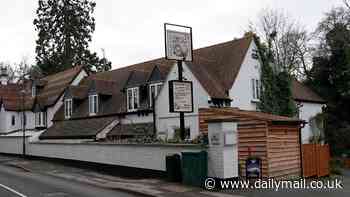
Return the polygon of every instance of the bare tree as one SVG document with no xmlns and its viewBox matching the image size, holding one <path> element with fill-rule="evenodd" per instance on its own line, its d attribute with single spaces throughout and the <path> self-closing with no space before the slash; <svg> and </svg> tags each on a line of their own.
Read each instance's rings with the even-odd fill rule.
<svg viewBox="0 0 350 197">
<path fill-rule="evenodd" d="M 283 69 L 284 70 L 299 77 L 307 77 L 310 69 L 310 56 L 309 54 L 311 51 L 309 46 L 311 38 L 305 28 L 296 21 L 288 16 L 287 14 L 282 11 L 276 10 L 267 9 L 263 9 L 256 22 L 251 25 L 250 29 L 255 32 L 268 47 L 271 51 L 273 55 L 273 62 L 277 70 Z"/>
<path fill-rule="evenodd" d="M 350 0 L 343 0 L 344 3 L 347 8 L 350 9 Z"/>
<path fill-rule="evenodd" d="M 6 69 L 8 77 L 8 81 L 11 82 L 13 82 L 16 78 L 15 73 L 16 73 L 14 68 L 13 65 L 12 67 L 10 63 L 6 62 L 0 62 L 0 68 L 3 69 L 3 68 Z"/>
</svg>

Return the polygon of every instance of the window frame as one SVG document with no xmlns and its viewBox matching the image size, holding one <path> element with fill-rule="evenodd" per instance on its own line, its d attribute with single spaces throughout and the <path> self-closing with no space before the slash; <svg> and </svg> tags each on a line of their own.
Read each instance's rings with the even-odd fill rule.
<svg viewBox="0 0 350 197">
<path fill-rule="evenodd" d="M 256 78 L 251 78 L 251 85 L 252 97 L 252 101 L 257 101 L 259 102 L 261 98 L 262 84 L 260 79 Z"/>
<path fill-rule="evenodd" d="M 46 127 L 47 123 L 47 119 L 46 112 L 40 111 L 41 112 L 36 112 L 35 115 L 35 127 Z"/>
<path fill-rule="evenodd" d="M 138 110 L 140 101 L 139 91 L 139 87 L 135 87 L 131 88 L 128 88 L 127 91 L 127 111 L 129 112 L 133 112 Z M 129 92 L 131 92 L 131 97 L 129 97 Z M 135 100 L 136 98 L 136 102 L 135 104 Z"/>
<path fill-rule="evenodd" d="M 163 83 L 161 82 L 157 83 L 153 83 L 149 85 L 149 106 L 152 107 L 153 107 L 152 92 L 152 87 L 154 87 L 155 94 L 154 97 L 155 98 L 158 96 L 163 85 Z"/>
<path fill-rule="evenodd" d="M 73 99 L 69 98 L 70 99 L 65 99 L 64 102 L 64 109 L 65 119 L 70 119 L 72 115 L 73 109 Z"/>
<path fill-rule="evenodd" d="M 90 95 L 89 96 L 89 115 L 92 116 L 97 115 L 97 114 L 99 111 L 99 98 L 98 94 L 92 94 Z"/>
<path fill-rule="evenodd" d="M 36 97 L 37 93 L 36 95 L 37 92 L 37 89 L 35 85 L 32 85 L 32 87 L 31 94 L 33 98 Z"/>
</svg>

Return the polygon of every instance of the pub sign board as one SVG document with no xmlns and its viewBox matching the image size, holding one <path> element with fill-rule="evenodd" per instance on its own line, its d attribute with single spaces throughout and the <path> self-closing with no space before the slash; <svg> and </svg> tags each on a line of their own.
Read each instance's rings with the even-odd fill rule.
<svg viewBox="0 0 350 197">
<path fill-rule="evenodd" d="M 179 25 L 178 25 L 167 23 L 164 24 L 165 36 L 165 55 L 166 59 L 171 60 L 187 61 L 190 62 L 193 60 L 193 55 L 192 34 L 192 28 L 190 27 Z"/>
<path fill-rule="evenodd" d="M 177 113 L 181 112 L 186 113 L 191 113 L 194 111 L 193 100 L 193 85 L 191 81 L 187 81 L 171 80 L 173 81 L 169 81 L 169 111 L 173 113 Z"/>
</svg>

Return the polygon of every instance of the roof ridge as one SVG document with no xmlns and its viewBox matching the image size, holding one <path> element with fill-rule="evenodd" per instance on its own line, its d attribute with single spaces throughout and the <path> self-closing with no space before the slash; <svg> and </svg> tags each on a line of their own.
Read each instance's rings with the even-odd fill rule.
<svg viewBox="0 0 350 197">
<path fill-rule="evenodd" d="M 238 42 L 244 39 L 251 39 L 250 37 L 244 36 L 244 37 L 227 41 L 218 43 L 211 45 L 203 47 L 198 48 L 193 50 L 194 52 L 198 50 L 205 49 L 213 47 L 216 47 L 222 45 L 229 44 L 234 42 Z M 160 57 L 158 58 L 157 58 L 141 62 L 132 64 L 130 65 L 123 66 L 112 70 L 111 71 L 121 70 L 122 69 L 126 69 L 135 66 L 143 64 L 152 63 L 157 61 L 166 60 L 165 57 Z M 158 62 L 156 63 L 162 66 L 166 66 L 167 65 L 160 63 L 162 62 Z M 208 60 L 210 61 L 210 59 L 205 59 Z M 170 59 L 169 61 L 171 61 Z"/>
<path fill-rule="evenodd" d="M 232 43 L 242 41 L 244 39 L 252 39 L 249 37 L 245 36 L 243 37 L 227 41 L 222 42 L 207 46 L 195 49 L 193 50 L 195 51 L 199 50 L 204 49 L 215 47 L 217 47 L 221 45 L 232 44 Z"/>
<path fill-rule="evenodd" d="M 68 68 L 59 72 L 49 75 L 48 75 L 44 77 L 39 79 L 40 80 L 48 80 L 48 78 L 60 75 L 60 74 L 65 73 L 72 70 L 79 70 L 83 69 L 84 66 L 80 65 L 76 66 L 73 66 L 75 67 Z"/>
</svg>

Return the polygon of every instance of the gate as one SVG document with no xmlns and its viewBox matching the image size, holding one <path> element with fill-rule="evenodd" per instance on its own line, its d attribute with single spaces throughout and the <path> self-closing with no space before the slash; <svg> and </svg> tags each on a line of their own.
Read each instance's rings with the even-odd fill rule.
<svg viewBox="0 0 350 197">
<path fill-rule="evenodd" d="M 329 175 L 329 162 L 330 158 L 329 145 L 311 144 L 306 144 L 302 145 L 302 153 L 303 177 L 310 177 L 315 176 L 320 177 Z"/>
</svg>

